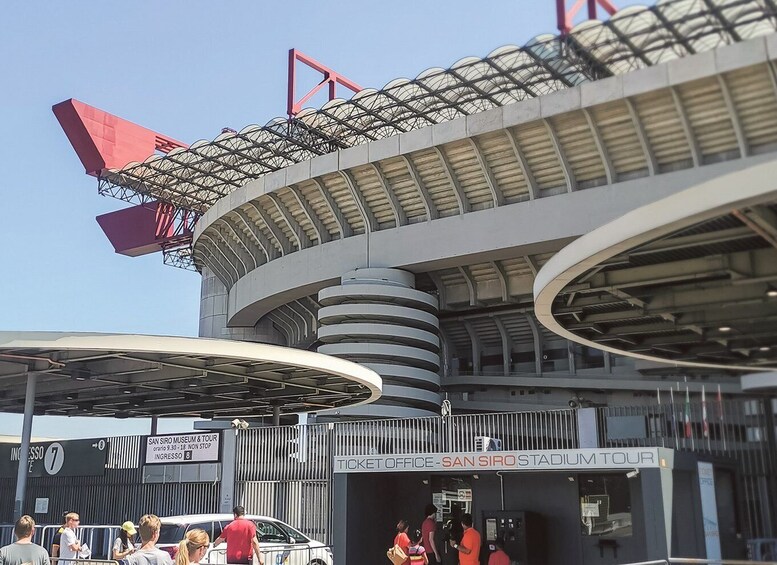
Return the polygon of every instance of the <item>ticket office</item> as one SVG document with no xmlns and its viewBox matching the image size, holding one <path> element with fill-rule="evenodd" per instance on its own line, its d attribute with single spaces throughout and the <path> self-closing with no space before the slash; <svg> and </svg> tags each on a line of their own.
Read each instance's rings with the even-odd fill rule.
<svg viewBox="0 0 777 565">
<path fill-rule="evenodd" d="M 335 543 L 340 563 L 381 562 L 393 539 L 398 519 L 408 520 L 412 528 L 420 527 L 424 506 L 431 502 L 438 506 L 438 539 L 447 538 L 452 532 L 443 527 L 466 511 L 472 514 L 475 526 L 483 537 L 482 561 L 487 563 L 488 547 L 497 535 L 505 540 L 510 556 L 522 563 L 602 565 L 666 558 L 672 537 L 684 539 L 683 555 L 704 556 L 703 535 L 699 536 L 694 488 L 672 493 L 672 475 L 687 471 L 662 468 L 657 465 L 625 469 L 485 470 L 470 472 L 376 470 L 335 474 Z M 445 543 L 442 557 L 445 565 L 456 563 L 456 552 Z M 683 522 L 672 523 L 672 508 L 680 505 L 684 510 Z M 385 463 L 372 461 L 371 465 L 379 467 Z"/>
</svg>

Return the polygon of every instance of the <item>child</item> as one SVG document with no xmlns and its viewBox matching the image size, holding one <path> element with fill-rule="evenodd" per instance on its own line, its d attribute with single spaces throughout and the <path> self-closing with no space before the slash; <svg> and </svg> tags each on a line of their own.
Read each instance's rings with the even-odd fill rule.
<svg viewBox="0 0 777 565">
<path fill-rule="evenodd" d="M 412 532 L 411 543 L 408 549 L 407 553 L 410 564 L 421 564 L 428 565 L 429 561 L 425 549 L 422 544 L 422 531 L 417 529 Z"/>
</svg>

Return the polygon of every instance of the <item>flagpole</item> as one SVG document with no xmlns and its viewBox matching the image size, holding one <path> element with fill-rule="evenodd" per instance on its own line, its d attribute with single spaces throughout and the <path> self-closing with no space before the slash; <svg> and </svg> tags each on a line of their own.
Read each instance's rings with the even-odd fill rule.
<svg viewBox="0 0 777 565">
<path fill-rule="evenodd" d="M 691 420 L 691 409 L 689 392 L 689 388 L 686 384 L 686 393 L 685 416 L 685 428 L 686 436 L 690 438 L 691 450 L 695 452 L 695 441 L 693 432 L 693 428 Z"/>
<path fill-rule="evenodd" d="M 719 417 L 721 433 L 723 444 L 723 451 L 726 452 L 726 438 L 724 416 L 723 410 L 723 406 L 720 383 L 717 386 L 717 394 Z"/>
<path fill-rule="evenodd" d="M 677 436 L 677 426 L 675 406 L 673 392 L 673 387 L 670 387 L 670 401 L 672 421 L 672 435 L 674 442 L 674 446 L 676 450 L 679 444 Z"/>
<path fill-rule="evenodd" d="M 702 390 L 702 423 L 703 437 L 706 438 L 708 451 L 711 451 L 711 443 L 709 429 L 709 425 L 707 413 L 706 400 L 706 394 L 705 385 L 703 385 Z"/>
<path fill-rule="evenodd" d="M 657 395 L 658 415 L 660 419 L 661 425 L 661 437 L 662 447 L 665 447 L 665 437 L 666 435 L 664 431 L 665 429 L 666 423 L 664 410 L 662 410 L 660 390 L 660 387 L 657 387 Z"/>
</svg>

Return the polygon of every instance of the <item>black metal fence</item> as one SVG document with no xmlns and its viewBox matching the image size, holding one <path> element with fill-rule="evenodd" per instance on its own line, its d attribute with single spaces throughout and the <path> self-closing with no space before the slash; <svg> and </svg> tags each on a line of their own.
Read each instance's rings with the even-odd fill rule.
<svg viewBox="0 0 777 565">
<path fill-rule="evenodd" d="M 249 513 L 271 515 L 293 525 L 307 535 L 326 544 L 331 543 L 333 457 L 344 455 L 462 452 L 483 450 L 485 443 L 502 450 L 573 449 L 579 447 L 576 409 L 407 419 L 355 421 L 298 426 L 271 427 L 241 430 L 237 436 L 235 460 L 235 501 L 244 505 Z M 739 478 L 744 519 L 744 534 L 749 538 L 770 538 L 777 534 L 774 497 L 777 492 L 777 447 L 775 443 L 775 401 L 763 398 L 720 401 L 713 397 L 709 402 L 596 408 L 598 442 L 601 447 L 662 447 L 702 453 L 735 467 Z M 221 492 L 221 482 L 144 483 L 141 453 L 144 436 L 110 438 L 105 475 L 97 477 L 30 477 L 24 510 L 41 523 L 58 524 L 63 511 L 78 511 L 85 523 L 119 524 L 151 511 L 159 516 L 218 512 Z M 12 521 L 15 479 L 0 479 L 0 523 Z M 49 498 L 48 514 L 34 514 L 34 504 L 37 497 Z"/>
</svg>

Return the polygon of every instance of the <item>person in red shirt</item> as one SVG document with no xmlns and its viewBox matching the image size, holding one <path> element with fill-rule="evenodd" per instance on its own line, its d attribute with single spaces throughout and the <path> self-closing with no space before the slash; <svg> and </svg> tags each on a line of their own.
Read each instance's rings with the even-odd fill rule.
<svg viewBox="0 0 777 565">
<path fill-rule="evenodd" d="M 394 545 L 398 545 L 407 556 L 408 554 L 408 549 L 411 542 L 408 533 L 409 525 L 406 520 L 400 519 L 396 526 L 397 534 L 394 539 Z M 407 565 L 410 563 L 409 558 L 403 562 L 403 565 Z"/>
<path fill-rule="evenodd" d="M 461 522 L 464 529 L 464 533 L 460 543 L 456 543 L 454 540 L 450 540 L 450 545 L 459 552 L 459 565 L 480 565 L 479 557 L 481 545 L 481 535 L 474 529 L 472 515 L 467 513 L 462 516 Z"/>
<path fill-rule="evenodd" d="M 257 556 L 260 565 L 264 565 L 263 559 L 256 534 L 256 526 L 254 522 L 244 517 L 245 511 L 242 506 L 236 506 L 233 510 L 234 520 L 224 528 L 221 534 L 213 543 L 214 548 L 224 541 L 227 542 L 226 560 L 228 564 L 245 565 L 251 565 L 253 561 L 253 555 Z"/>
<path fill-rule="evenodd" d="M 501 537 L 497 537 L 495 541 L 496 550 L 491 554 L 489 558 L 488 565 L 510 565 L 510 558 L 504 550 L 504 542 Z"/>
<path fill-rule="evenodd" d="M 425 508 L 425 519 L 422 524 L 421 530 L 422 534 L 422 545 L 425 549 L 430 565 L 438 565 L 441 561 L 440 555 L 435 537 L 436 531 L 436 521 L 437 509 L 434 504 L 428 504 Z"/>
</svg>

